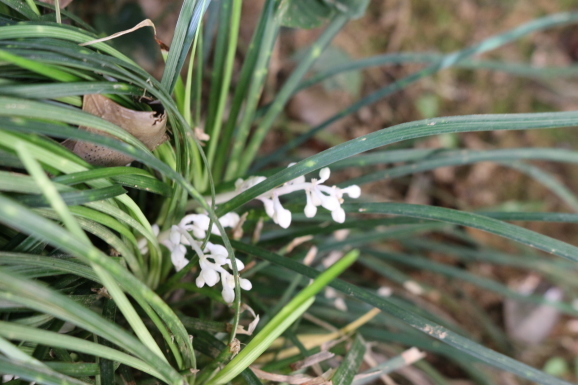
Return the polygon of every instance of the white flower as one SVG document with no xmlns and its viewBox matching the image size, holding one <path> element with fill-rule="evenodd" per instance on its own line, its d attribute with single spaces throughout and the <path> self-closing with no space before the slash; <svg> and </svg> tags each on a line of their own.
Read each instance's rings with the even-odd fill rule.
<svg viewBox="0 0 578 385">
<path fill-rule="evenodd" d="M 222 295 L 224 300 L 228 303 L 232 303 L 234 300 L 235 296 L 234 289 L 235 285 L 233 276 L 227 273 L 222 273 L 221 278 L 223 285 Z"/>
<path fill-rule="evenodd" d="M 169 250 L 171 254 L 171 261 L 178 272 L 190 262 L 186 258 L 187 246 L 191 247 L 199 257 L 200 272 L 195 282 L 200 289 L 205 285 L 212 287 L 221 281 L 223 287 L 222 296 L 227 303 L 232 303 L 235 298 L 235 278 L 226 268 L 232 269 L 232 262 L 224 246 L 207 242 L 205 249 L 201 250 L 202 241 L 198 241 L 194 238 L 204 238 L 209 227 L 209 217 L 204 214 L 192 214 L 184 217 L 179 224 L 172 226 L 169 237 L 162 242 Z M 235 227 L 239 221 L 239 216 L 235 213 L 230 213 L 218 219 L 224 227 Z M 240 286 L 243 290 L 249 290 L 253 287 L 248 279 L 239 278 Z M 244 266 L 242 261 L 235 259 L 237 271 L 243 270 Z M 211 231 L 215 234 L 219 234 L 218 229 L 214 226 Z"/>
<path fill-rule="evenodd" d="M 252 289 L 252 284 L 249 280 L 244 278 L 240 278 L 240 287 L 244 290 L 248 291 Z"/>
<path fill-rule="evenodd" d="M 221 273 L 221 279 L 223 283 L 223 287 L 222 294 L 224 300 L 228 303 L 232 303 L 235 298 L 234 288 L 235 288 L 234 276 L 225 271 Z M 251 290 L 252 286 L 251 282 L 246 279 L 240 278 L 240 287 L 244 290 Z"/>
<path fill-rule="evenodd" d="M 225 302 L 232 303 L 235 298 L 234 287 L 235 289 L 235 281 L 234 276 L 227 271 L 223 266 L 227 266 L 232 269 L 232 264 L 228 256 L 226 249 L 222 246 L 208 242 L 204 252 L 199 254 L 201 271 L 195 282 L 199 288 L 205 285 L 212 287 L 221 280 L 223 286 L 222 295 Z M 252 285 L 247 279 L 240 278 L 240 287 L 245 290 L 250 290 Z M 237 270 L 243 269 L 244 265 L 240 260 L 236 259 Z"/>
<path fill-rule="evenodd" d="M 192 233 L 195 238 L 206 238 L 206 231 L 208 230 L 210 219 L 207 214 L 191 214 L 185 216 L 180 222 L 178 226 Z"/>
<path fill-rule="evenodd" d="M 207 214 L 188 214 L 180 221 L 179 226 L 192 233 L 195 238 L 201 239 L 206 237 L 206 233 L 209 229 L 210 219 Z M 240 218 L 238 214 L 234 212 L 227 213 L 219 219 L 220 224 L 224 227 L 234 228 L 239 222 Z M 211 233 L 217 235 L 221 235 L 217 227 L 214 223 L 211 227 Z"/>
<path fill-rule="evenodd" d="M 200 261 L 201 271 L 199 275 L 196 280 L 196 285 L 200 288 L 207 284 L 207 286 L 211 287 L 218 283 L 219 279 L 219 276 L 215 267 L 210 265 L 207 261 Z"/>
<path fill-rule="evenodd" d="M 344 223 L 346 214 L 345 215 L 345 211 L 340 207 L 339 207 L 334 210 L 333 210 L 331 214 L 333 220 L 339 223 Z"/>
<path fill-rule="evenodd" d="M 182 270 L 188 263 L 189 262 L 185 257 L 186 253 L 186 249 L 183 245 L 179 244 L 180 245 L 175 245 L 175 246 L 171 251 L 171 261 L 175 267 L 175 270 L 178 271 Z"/>
<path fill-rule="evenodd" d="M 187 265 L 189 261 L 185 258 L 186 252 L 185 246 L 181 244 L 181 235 L 178 231 L 176 226 L 172 226 L 171 233 L 170 231 L 169 239 L 163 240 L 161 243 L 167 247 L 171 253 L 171 261 L 174 266 L 176 271 L 180 271 L 182 269 Z"/>
<path fill-rule="evenodd" d="M 348 187 L 340 190 L 340 192 L 341 194 L 345 193 L 351 198 L 355 198 L 353 199 L 359 198 L 361 194 L 361 190 L 359 186 L 355 185 L 352 185 Z M 340 199 L 342 196 L 342 195 L 340 195 Z"/>
<path fill-rule="evenodd" d="M 276 192 L 273 192 L 273 198 L 267 198 L 263 197 L 257 198 L 263 202 L 267 214 L 272 218 L 274 222 L 278 224 L 283 228 L 288 228 L 291 222 L 291 212 L 283 207 Z"/>
<path fill-rule="evenodd" d="M 279 199 L 280 196 L 301 190 L 305 191 L 306 201 L 304 212 L 306 217 L 311 218 L 315 216 L 317 212 L 317 207 L 321 206 L 331 212 L 333 220 L 339 223 L 344 223 L 346 215 L 341 206 L 344 194 L 352 198 L 358 198 L 361 193 L 359 186 L 354 185 L 341 189 L 335 186 L 331 187 L 322 184 L 330 178 L 330 169 L 326 167 L 321 169 L 319 173 L 319 179 L 312 178 L 310 182 L 306 182 L 305 177 L 301 176 L 294 179 L 281 186 L 261 195 L 257 199 L 263 202 L 266 214 L 270 217 L 283 228 L 288 228 L 291 223 L 291 212 L 283 207 Z M 236 183 L 237 192 L 241 192 L 265 180 L 265 177 L 259 176 L 253 176 L 245 181 L 238 179 Z M 293 163 L 287 167 L 293 166 Z"/>
<path fill-rule="evenodd" d="M 160 242 L 170 250 L 171 260 L 177 271 L 183 269 L 189 262 L 186 258 L 187 246 L 191 247 L 197 254 L 199 258 L 200 273 L 196 279 L 196 285 L 200 288 L 206 285 L 210 287 L 215 286 L 220 280 L 223 287 L 222 292 L 223 299 L 228 303 L 232 303 L 235 298 L 235 278 L 231 273 L 233 266 L 227 251 L 224 246 L 207 242 L 205 248 L 201 250 L 202 241 L 197 241 L 206 238 L 208 231 L 216 235 L 221 235 L 217 227 L 211 221 L 207 214 L 189 214 L 182 219 L 179 224 L 172 227 L 168 238 Z M 330 178 L 330 168 L 322 168 L 319 173 L 319 179 L 312 178 L 308 183 L 304 176 L 300 176 L 257 197 L 263 203 L 265 211 L 269 217 L 283 228 L 288 228 L 292 220 L 291 212 L 283 207 L 279 197 L 284 195 L 303 190 L 306 196 L 305 215 L 310 218 L 316 215 L 318 206 L 321 206 L 331 212 L 332 217 L 336 222 L 343 223 L 346 216 L 345 212 L 341 207 L 343 196 L 347 195 L 351 198 L 358 198 L 361 193 L 360 187 L 354 185 L 341 189 L 335 186 L 331 187 L 322 184 Z M 240 178 L 235 182 L 236 189 L 233 194 L 238 194 L 266 180 L 264 176 L 253 176 L 244 181 Z M 219 222 L 223 228 L 236 228 L 241 220 L 238 214 L 231 212 L 219 218 Z M 249 280 L 239 277 L 238 281 L 241 289 L 251 291 L 252 285 Z M 235 259 L 237 272 L 244 268 L 242 261 Z M 147 245 L 139 243 L 139 247 L 143 248 Z M 163 233 L 158 238 L 163 239 Z"/>
<path fill-rule="evenodd" d="M 240 220 L 240 216 L 236 213 L 234 212 L 230 212 L 219 218 L 219 221 L 222 226 L 232 228 L 236 227 Z M 219 230 L 215 227 L 216 228 L 212 230 L 214 231 L 218 231 Z M 219 235 L 221 234 L 217 234 L 215 235 Z"/>
</svg>

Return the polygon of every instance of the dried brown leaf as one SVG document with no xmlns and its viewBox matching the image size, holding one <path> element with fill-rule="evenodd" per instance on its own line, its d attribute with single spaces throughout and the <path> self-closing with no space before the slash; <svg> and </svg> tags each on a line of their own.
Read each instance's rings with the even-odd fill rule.
<svg viewBox="0 0 578 385">
<path fill-rule="evenodd" d="M 544 304 L 538 305 L 519 301 L 509 298 L 504 301 L 504 316 L 507 335 L 516 341 L 528 344 L 537 344 L 543 341 L 553 330 L 561 316 L 558 310 L 548 305 Z M 544 299 L 553 302 L 558 302 L 562 300 L 563 296 L 563 291 L 557 287 L 549 287 L 547 283 L 541 280 L 539 276 L 533 274 L 528 276 L 521 282 L 514 286 L 514 290 L 523 295 L 543 295 Z"/>
<path fill-rule="evenodd" d="M 211 139 L 209 135 L 205 133 L 204 129 L 199 127 L 195 127 L 194 129 L 194 133 L 197 139 L 201 142 L 205 142 Z M 201 145 L 204 145 L 204 143 L 201 143 Z"/>
<path fill-rule="evenodd" d="M 62 9 L 69 5 L 73 0 L 60 0 L 59 3 L 59 7 Z M 40 2 L 43 2 L 49 4 L 54 5 L 54 0 L 40 0 Z"/>
<path fill-rule="evenodd" d="M 286 253 L 290 253 L 298 246 L 313 239 L 313 236 L 309 235 L 304 236 L 298 237 L 292 240 L 286 247 L 284 251 Z"/>
<path fill-rule="evenodd" d="M 164 51 L 168 51 L 169 47 L 159 39 L 157 37 L 156 29 L 154 23 L 149 19 L 145 19 L 132 28 L 122 31 L 118 32 L 106 37 L 89 41 L 90 42 L 81 43 L 78 45 L 82 46 L 86 46 L 101 42 L 107 41 L 124 35 L 135 31 L 141 28 L 146 27 L 153 27 L 154 38 L 160 48 Z"/>
<path fill-rule="evenodd" d="M 311 380 L 313 378 L 304 374 L 286 375 L 271 373 L 263 371 L 254 367 L 250 366 L 250 368 L 258 378 L 269 381 L 276 382 L 287 382 L 288 384 L 297 385 L 305 383 Z"/>
<path fill-rule="evenodd" d="M 318 363 L 322 362 L 335 356 L 335 354 L 328 351 L 322 351 L 305 358 L 304 360 L 298 361 L 290 365 L 291 369 L 295 371 L 306 368 Z"/>
<path fill-rule="evenodd" d="M 105 96 L 96 94 L 94 95 L 85 95 L 83 101 L 83 111 L 87 112 L 113 123 L 122 128 L 142 142 L 148 149 L 152 150 L 167 140 L 166 129 L 167 119 L 166 114 L 160 114 L 156 112 L 136 111 L 121 106 Z M 63 144 L 89 163 L 100 166 L 124 166 L 135 159 L 108 148 L 96 144 L 80 141 L 67 140 Z M 78 129 L 106 136 L 112 136 L 92 128 L 82 126 Z"/>
<path fill-rule="evenodd" d="M 237 334 L 246 335 L 252 335 L 260 319 L 260 316 L 256 314 L 252 308 L 246 304 L 242 303 L 244 304 L 241 304 L 241 312 L 247 311 L 253 317 L 253 321 L 248 325 L 247 329 L 244 328 L 244 326 L 240 325 L 237 327 Z M 232 325 L 228 324 L 228 328 L 232 328 Z"/>
<path fill-rule="evenodd" d="M 298 385 L 302 384 L 311 385 L 317 385 L 324 384 L 328 383 L 330 379 L 333 375 L 336 369 L 330 369 L 318 377 L 312 377 L 304 374 L 286 375 L 265 372 L 252 366 L 249 367 L 255 374 L 258 378 L 274 382 L 285 382 L 292 385 Z"/>
<path fill-rule="evenodd" d="M 240 240 L 244 234 L 243 227 L 242 227 L 248 215 L 248 212 L 245 212 L 240 218 L 239 222 L 237 224 L 233 230 L 232 235 L 233 239 L 236 240 Z"/>
</svg>

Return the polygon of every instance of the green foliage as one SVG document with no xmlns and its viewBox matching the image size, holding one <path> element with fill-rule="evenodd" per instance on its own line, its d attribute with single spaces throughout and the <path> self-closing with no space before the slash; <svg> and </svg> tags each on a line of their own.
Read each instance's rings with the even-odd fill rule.
<svg viewBox="0 0 578 385">
<path fill-rule="evenodd" d="M 553 193 L 573 211 L 578 211 L 578 199 L 571 189 L 532 160 L 577 164 L 577 151 L 548 148 L 521 148 L 478 151 L 457 149 L 461 133 L 549 129 L 578 126 L 578 112 L 556 112 L 438 117 L 439 104 L 435 94 L 422 96 L 414 102 L 427 119 L 399 124 L 340 144 L 285 168 L 287 153 L 335 121 L 452 65 L 475 70 L 482 68 L 537 78 L 575 76 L 575 68 L 537 68 L 526 65 L 477 60 L 472 57 L 544 29 L 576 23 L 578 12 L 549 15 L 450 54 L 398 53 L 351 62 L 330 45 L 349 20 L 363 16 L 368 0 L 266 1 L 238 75 L 235 64 L 241 15 L 241 0 L 220 1 L 209 8 L 210 0 L 187 0 L 183 3 L 161 81 L 155 79 L 130 58 L 105 42 L 91 43 L 100 36 L 69 12 L 31 1 L 0 0 L 0 373 L 43 384 L 187 383 L 191 384 L 262 383 L 250 367 L 259 360 L 284 383 L 286 373 L 301 374 L 292 364 L 318 353 L 341 356 L 340 365 L 326 359 L 318 364 L 337 385 L 361 384 L 356 378 L 369 341 L 382 353 L 391 357 L 366 374 L 373 378 L 409 364 L 401 351 L 412 346 L 440 356 L 479 384 L 495 383 L 495 373 L 479 362 L 540 384 L 568 384 L 555 376 L 572 376 L 564 357 L 550 359 L 541 371 L 512 358 L 512 341 L 483 308 L 456 284 L 440 290 L 421 276 L 422 272 L 464 282 L 478 290 L 532 305 L 548 305 L 569 316 L 578 313 L 568 302 L 515 291 L 492 277 L 478 276 L 473 269 L 479 263 L 539 274 L 570 296 L 578 293 L 575 280 L 577 247 L 508 222 L 517 221 L 578 223 L 577 213 L 499 211 L 494 207 L 475 213 L 444 207 L 379 201 L 362 195 L 358 203 L 349 202 L 357 194 L 347 186 L 398 178 L 443 167 L 457 167 L 489 161 L 524 174 Z M 260 148 L 294 93 L 319 82 L 335 81 L 354 95 L 361 90 L 360 70 L 369 66 L 425 62 L 428 66 L 367 96 L 260 160 Z M 168 117 L 168 140 L 152 150 L 106 113 L 96 116 L 81 109 L 84 95 L 103 94 L 122 107 Z M 297 28 L 324 27 L 318 39 L 298 59 L 295 67 L 267 105 L 260 105 L 268 76 L 270 55 L 282 26 Z M 70 150 L 69 141 L 84 141 L 135 159 L 129 166 L 97 167 Z M 375 149 L 444 134 L 450 149 Z M 503 239 L 513 251 L 505 253 L 473 239 L 464 229 L 473 228 Z M 318 192 L 325 201 L 320 211 L 293 195 L 282 208 L 278 197 L 291 191 Z M 334 171 L 352 167 L 358 177 L 326 190 L 319 190 L 329 175 L 328 166 Z M 417 361 L 414 368 L 438 384 L 450 380 L 427 361 Z M 465 310 L 476 317 L 476 331 L 444 314 Z M 186 213 L 202 216 L 205 230 L 194 229 L 200 222 L 181 223 Z M 277 161 L 282 168 L 262 171 L 267 178 L 249 179 L 256 171 Z M 232 225 L 222 218 L 234 212 L 246 215 Z M 251 326 L 246 304 L 262 317 Z M 319 179 L 308 183 L 302 177 L 319 169 Z M 245 178 L 247 186 L 233 190 L 235 179 Z M 445 255 L 444 261 L 429 259 L 431 251 Z M 517 210 L 536 206 L 518 201 Z M 394 287 L 392 293 L 383 294 L 384 284 Z M 432 297 L 440 301 L 423 306 Z"/>
</svg>

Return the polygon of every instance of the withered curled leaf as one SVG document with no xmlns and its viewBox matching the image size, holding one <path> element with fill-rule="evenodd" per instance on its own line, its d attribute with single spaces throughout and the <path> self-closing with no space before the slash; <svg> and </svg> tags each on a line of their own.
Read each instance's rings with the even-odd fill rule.
<svg viewBox="0 0 578 385">
<path fill-rule="evenodd" d="M 146 27 L 152 27 L 154 34 L 154 38 L 156 42 L 162 50 L 168 52 L 170 48 L 158 38 L 157 35 L 156 28 L 153 22 L 149 19 L 145 19 L 132 28 L 122 31 L 118 32 L 106 37 L 89 41 L 90 42 L 81 43 L 78 45 L 82 46 L 86 46 L 94 44 L 100 42 L 108 41 L 135 31 L 141 28 Z"/>
<path fill-rule="evenodd" d="M 166 114 L 152 111 L 136 111 L 121 106 L 107 97 L 97 94 L 92 95 L 85 95 L 83 99 L 83 111 L 87 112 L 113 123 L 122 128 L 139 140 L 151 151 L 167 140 L 166 129 L 167 119 Z M 89 163 L 100 166 L 124 166 L 135 159 L 103 146 L 87 142 L 70 140 L 66 140 L 63 144 Z M 112 136 L 101 131 L 80 125 L 79 129 L 107 136 Z"/>
</svg>

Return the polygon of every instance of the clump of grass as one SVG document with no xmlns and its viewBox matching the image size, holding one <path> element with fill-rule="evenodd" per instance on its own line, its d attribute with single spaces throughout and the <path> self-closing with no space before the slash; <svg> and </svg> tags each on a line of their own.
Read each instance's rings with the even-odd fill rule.
<svg viewBox="0 0 578 385">
<path fill-rule="evenodd" d="M 576 315 L 577 311 L 567 302 L 520 294 L 492 279 L 479 277 L 456 265 L 428 259 L 428 250 L 444 253 L 467 267 L 480 262 L 534 271 L 571 294 L 576 290 L 572 276 L 578 252 L 577 247 L 509 223 L 513 221 L 576 222 L 578 217 L 571 213 L 507 211 L 472 213 L 441 207 L 369 200 L 357 185 L 443 167 L 493 161 L 531 176 L 576 210 L 576 196 L 551 175 L 527 161 L 538 160 L 576 163 L 577 153 L 543 147 L 485 151 L 404 149 L 376 150 L 387 145 L 437 135 L 468 132 L 541 129 L 576 126 L 577 112 L 436 117 L 378 130 L 292 164 L 284 163 L 288 153 L 335 121 L 436 72 L 455 66 L 541 76 L 553 69 L 475 60 L 474 56 L 522 38 L 535 31 L 577 22 L 578 13 L 548 15 L 449 54 L 400 53 L 365 59 L 306 78 L 316 60 L 348 20 L 362 16 L 368 1 L 266 1 L 238 77 L 233 74 L 241 12 L 240 1 L 185 0 L 160 82 L 134 62 L 98 37 L 93 30 L 69 13 L 41 3 L 2 0 L 0 7 L 0 192 L 0 310 L 0 371 L 10 383 L 29 381 L 51 384 L 150 382 L 204 384 L 276 382 L 331 381 L 339 385 L 360 384 L 408 365 L 437 384 L 448 383 L 443 372 L 414 348 L 445 357 L 476 383 L 492 383 L 495 373 L 479 362 L 541 384 L 567 383 L 508 356 L 512 343 L 478 303 L 467 308 L 480 320 L 479 330 L 471 331 L 445 314 L 463 310 L 460 299 L 411 275 L 411 270 L 435 273 L 511 299 L 554 307 L 563 314 Z M 374 65 L 425 62 L 424 68 L 380 89 L 267 155 L 258 150 L 290 98 L 299 90 L 333 75 Z M 301 59 L 269 105 L 259 106 L 272 48 L 281 26 L 300 28 L 323 27 L 323 32 Z M 167 120 L 169 140 L 146 147 L 138 130 L 132 134 L 108 113 L 86 113 L 86 95 L 103 94 L 122 111 L 151 111 L 151 119 Z M 87 143 L 100 151 L 113 150 L 133 160 L 130 165 L 95 166 L 94 159 L 70 150 L 65 141 Z M 468 226 L 503 238 L 519 246 L 519 253 L 500 253 L 468 236 Z M 331 170 L 354 168 L 363 172 L 361 177 L 330 187 Z M 209 98 L 201 98 L 205 78 L 210 85 Z M 495 351 L 475 341 L 481 333 Z M 533 248 L 561 258 L 529 251 Z M 365 269 L 349 268 L 355 261 Z M 383 353 L 391 359 L 376 362 Z"/>
</svg>

